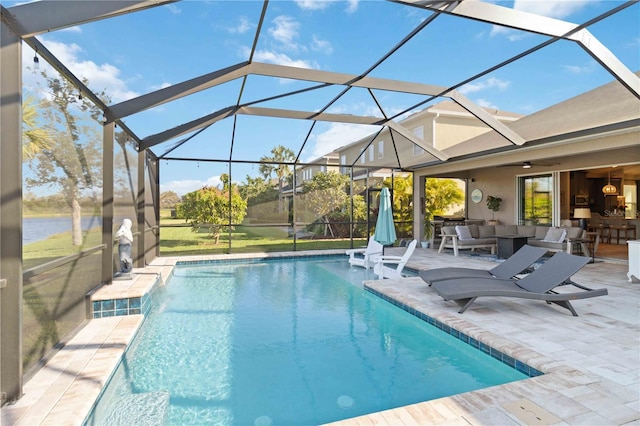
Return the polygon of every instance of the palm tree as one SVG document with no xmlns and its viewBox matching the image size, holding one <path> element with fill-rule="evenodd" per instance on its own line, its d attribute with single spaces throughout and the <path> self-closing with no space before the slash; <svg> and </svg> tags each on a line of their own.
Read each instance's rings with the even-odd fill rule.
<svg viewBox="0 0 640 426">
<path fill-rule="evenodd" d="M 51 134 L 44 128 L 38 126 L 38 113 L 35 99 L 32 95 L 28 95 L 23 99 L 22 110 L 22 122 L 23 126 L 22 145 L 22 150 L 23 158 L 28 159 L 32 159 L 41 151 L 50 149 L 53 144 Z"/>
<path fill-rule="evenodd" d="M 283 183 L 286 178 L 293 173 L 289 164 L 295 160 L 295 154 L 292 150 L 281 145 L 278 145 L 271 150 L 272 156 L 265 156 L 261 157 L 260 172 L 266 179 L 270 177 L 272 173 L 275 173 L 278 179 L 279 201 L 279 211 L 282 211 L 282 201 Z"/>
</svg>

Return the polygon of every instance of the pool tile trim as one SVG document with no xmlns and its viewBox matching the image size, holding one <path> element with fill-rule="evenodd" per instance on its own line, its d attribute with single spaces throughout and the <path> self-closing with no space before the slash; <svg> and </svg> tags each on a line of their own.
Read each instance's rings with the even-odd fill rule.
<svg viewBox="0 0 640 426">
<path fill-rule="evenodd" d="M 410 314 L 447 333 L 467 344 L 491 356 L 495 359 L 512 368 L 530 377 L 537 377 L 545 374 L 541 371 L 498 350 L 438 320 L 397 300 L 370 287 L 365 284 L 364 289 L 386 301 L 402 309 Z"/>
<path fill-rule="evenodd" d="M 92 313 L 91 318 L 96 319 L 117 316 L 139 315 L 140 314 L 147 315 L 151 307 L 151 297 L 150 295 L 162 280 L 162 276 L 158 275 L 148 291 L 141 296 L 117 298 L 100 300 L 92 300 L 91 305 Z"/>
<path fill-rule="evenodd" d="M 179 260 L 175 262 L 175 266 L 189 266 L 202 265 L 225 264 L 242 264 L 246 263 L 248 264 L 261 263 L 267 261 L 294 260 L 298 260 L 302 258 L 311 260 L 315 259 L 344 258 L 344 254 L 327 253 L 329 254 L 289 255 L 284 255 L 280 256 L 268 255 L 257 257 L 218 259 Z"/>
</svg>

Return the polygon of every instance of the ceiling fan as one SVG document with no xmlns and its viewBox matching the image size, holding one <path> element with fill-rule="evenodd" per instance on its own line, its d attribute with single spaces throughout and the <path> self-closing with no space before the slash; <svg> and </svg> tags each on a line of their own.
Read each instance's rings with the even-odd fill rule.
<svg viewBox="0 0 640 426">
<path fill-rule="evenodd" d="M 559 163 L 546 163 L 542 162 L 522 161 L 524 162 L 512 163 L 499 165 L 496 167 L 520 167 L 524 169 L 528 169 L 537 166 L 547 167 L 557 165 L 561 164 Z"/>
</svg>

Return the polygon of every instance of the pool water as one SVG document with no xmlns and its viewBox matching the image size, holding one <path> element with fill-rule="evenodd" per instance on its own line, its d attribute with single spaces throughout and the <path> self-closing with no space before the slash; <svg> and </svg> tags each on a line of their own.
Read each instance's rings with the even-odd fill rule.
<svg viewBox="0 0 640 426">
<path fill-rule="evenodd" d="M 362 280 L 377 279 L 371 271 L 349 266 L 345 258 L 317 258 L 176 267 L 167 286 L 153 293 L 154 307 L 86 424 L 255 425 L 305 425 L 320 424 L 527 378 L 523 374 L 363 289 Z"/>
</svg>

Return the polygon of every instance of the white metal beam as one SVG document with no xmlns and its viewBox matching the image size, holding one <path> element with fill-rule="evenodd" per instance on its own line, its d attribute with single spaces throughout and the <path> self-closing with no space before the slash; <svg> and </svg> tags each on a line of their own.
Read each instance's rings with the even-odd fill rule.
<svg viewBox="0 0 640 426">
<path fill-rule="evenodd" d="M 391 129 L 397 132 L 404 137 L 420 147 L 432 155 L 440 160 L 445 161 L 451 158 L 446 154 L 432 146 L 428 144 L 425 144 L 424 140 L 420 139 L 412 132 L 402 125 L 392 121 L 389 121 L 385 124 Z"/>
</svg>

